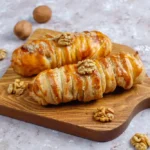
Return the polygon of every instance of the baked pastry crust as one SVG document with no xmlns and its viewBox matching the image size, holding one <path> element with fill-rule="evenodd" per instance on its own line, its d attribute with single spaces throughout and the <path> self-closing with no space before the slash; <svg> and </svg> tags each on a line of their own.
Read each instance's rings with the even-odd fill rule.
<svg viewBox="0 0 150 150">
<path fill-rule="evenodd" d="M 98 60 L 95 59 L 91 60 L 85 60 L 81 62 L 78 62 L 78 64 L 66 65 L 62 67 L 53 69 L 49 69 L 44 71 L 37 75 L 29 86 L 30 96 L 38 102 L 39 104 L 44 105 L 52 104 L 56 105 L 61 103 L 65 103 L 71 101 L 77 100 L 81 101 L 86 102 L 93 100 L 102 98 L 103 94 L 113 92 L 117 86 L 121 87 L 125 89 L 130 89 L 134 85 L 142 82 L 145 76 L 145 70 L 143 65 L 137 53 L 134 55 L 130 54 L 120 53 L 121 54 L 116 54 L 109 56 L 105 58 L 101 58 Z M 80 69 L 83 68 L 83 71 Z"/>
<path fill-rule="evenodd" d="M 31 41 L 31 42 L 24 45 L 18 48 L 13 52 L 12 57 L 12 66 L 15 72 L 16 72 L 21 75 L 26 76 L 31 76 L 39 73 L 44 70 L 64 66 L 62 65 L 77 63 L 77 62 L 88 58 L 93 59 L 99 59 L 100 57 L 109 55 L 112 49 L 112 45 L 111 41 L 107 36 L 100 32 L 96 31 L 90 31 L 92 32 L 84 31 L 86 32 L 78 33 L 62 33 L 57 36 L 58 37 L 53 37 L 50 35 L 48 35 L 40 39 Z"/>
</svg>

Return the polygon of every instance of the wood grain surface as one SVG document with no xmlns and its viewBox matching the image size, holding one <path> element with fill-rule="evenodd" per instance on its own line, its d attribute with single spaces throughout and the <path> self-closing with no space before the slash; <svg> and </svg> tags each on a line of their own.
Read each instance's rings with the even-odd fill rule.
<svg viewBox="0 0 150 150">
<path fill-rule="evenodd" d="M 150 107 L 150 78 L 146 77 L 144 83 L 137 85 L 131 89 L 126 91 L 122 90 L 123 89 L 118 89 L 113 93 L 105 95 L 102 99 L 94 101 L 87 103 L 82 103 L 77 101 L 59 105 L 57 106 L 51 106 L 44 107 L 39 105 L 31 98 L 29 96 L 27 90 L 22 96 L 8 95 L 7 90 L 8 84 L 13 82 L 17 77 L 29 83 L 32 78 L 24 78 L 18 75 L 14 72 L 12 68 L 8 68 L 7 72 L 4 75 L 0 80 L 0 89 L 1 93 L 0 96 L 0 114 L 35 124 L 67 133 L 81 137 L 97 141 L 106 141 L 111 140 L 115 138 L 121 134 L 126 128 L 135 114 L 142 110 Z M 112 122 L 106 123 L 101 123 L 93 120 L 93 112 L 100 106 L 112 107 L 115 111 L 115 118 Z M 37 29 L 29 39 L 29 41 L 38 38 L 46 33 L 55 35 L 58 33 L 50 30 L 42 29 Z M 122 51 L 132 53 L 136 52 L 130 48 L 126 46 L 117 44 L 113 44 L 113 53 Z"/>
</svg>

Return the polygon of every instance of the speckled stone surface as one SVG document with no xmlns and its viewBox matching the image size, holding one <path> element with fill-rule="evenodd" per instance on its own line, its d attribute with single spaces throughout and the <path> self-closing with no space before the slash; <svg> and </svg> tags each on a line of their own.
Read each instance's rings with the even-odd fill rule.
<svg viewBox="0 0 150 150">
<path fill-rule="evenodd" d="M 65 31 L 100 30 L 106 34 L 115 42 L 131 46 L 137 50 L 140 54 L 147 70 L 148 75 L 150 75 L 150 16 L 150 0 L 40 0 L 14 0 L 0 0 L 0 48 L 4 48 L 8 50 L 8 58 L 0 62 L 0 73 L 1 77 L 9 65 L 12 51 L 24 42 L 15 37 L 13 33 L 13 28 L 16 22 L 23 19 L 29 20 L 33 25 L 33 30 L 40 28 L 48 28 L 56 30 Z M 95 142 L 70 135 L 41 127 L 31 124 L 1 116 L 0 117 L 0 150 L 71 150 L 100 150 L 131 150 L 133 149 L 129 142 L 130 137 L 136 132 L 144 133 L 150 136 L 150 108 L 138 114 L 135 118 L 134 118 L 125 132 L 113 141 L 103 143 L 99 142 Z M 32 12 L 35 7 L 42 4 L 46 4 L 52 8 L 53 14 L 51 21 L 45 24 L 37 24 L 32 17 Z"/>
</svg>

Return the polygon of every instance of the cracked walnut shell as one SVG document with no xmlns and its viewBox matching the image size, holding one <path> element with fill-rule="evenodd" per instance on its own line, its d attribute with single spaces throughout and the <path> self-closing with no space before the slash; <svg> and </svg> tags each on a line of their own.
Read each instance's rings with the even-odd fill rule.
<svg viewBox="0 0 150 150">
<path fill-rule="evenodd" d="M 136 150 L 147 150 L 150 145 L 150 139 L 144 134 L 136 133 L 131 139 L 130 141 L 133 146 L 134 146 Z"/>
<path fill-rule="evenodd" d="M 20 79 L 17 79 L 13 82 L 15 83 L 9 84 L 7 91 L 10 95 L 11 94 L 22 95 L 25 90 L 26 90 L 27 86 L 27 85 L 24 81 L 20 81 Z"/>
<path fill-rule="evenodd" d="M 92 74 L 92 73 L 96 68 L 96 66 L 93 60 L 89 59 L 85 59 L 85 60 L 78 62 L 77 67 L 77 72 L 82 75 L 91 74 Z"/>
<path fill-rule="evenodd" d="M 6 58 L 7 53 L 4 49 L 0 49 L 0 60 L 4 60 L 2 59 Z"/>
<path fill-rule="evenodd" d="M 110 108 L 102 107 L 98 108 L 97 108 L 96 112 L 94 112 L 94 119 L 101 122 L 109 122 L 113 120 L 114 118 L 114 110 Z"/>
</svg>

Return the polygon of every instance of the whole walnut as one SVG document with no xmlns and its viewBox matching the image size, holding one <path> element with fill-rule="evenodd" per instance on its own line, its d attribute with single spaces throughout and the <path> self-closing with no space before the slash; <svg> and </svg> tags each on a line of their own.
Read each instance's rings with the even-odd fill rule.
<svg viewBox="0 0 150 150">
<path fill-rule="evenodd" d="M 32 24 L 29 22 L 25 20 L 21 20 L 23 21 L 20 21 L 15 25 L 14 30 L 15 35 L 19 38 L 23 40 L 24 40 L 28 37 L 29 37 L 32 31 Z"/>
<path fill-rule="evenodd" d="M 52 11 L 49 7 L 45 5 L 41 5 L 41 6 L 36 7 L 33 12 L 33 17 L 36 22 L 40 23 L 44 23 L 50 20 L 52 15 Z"/>
</svg>

